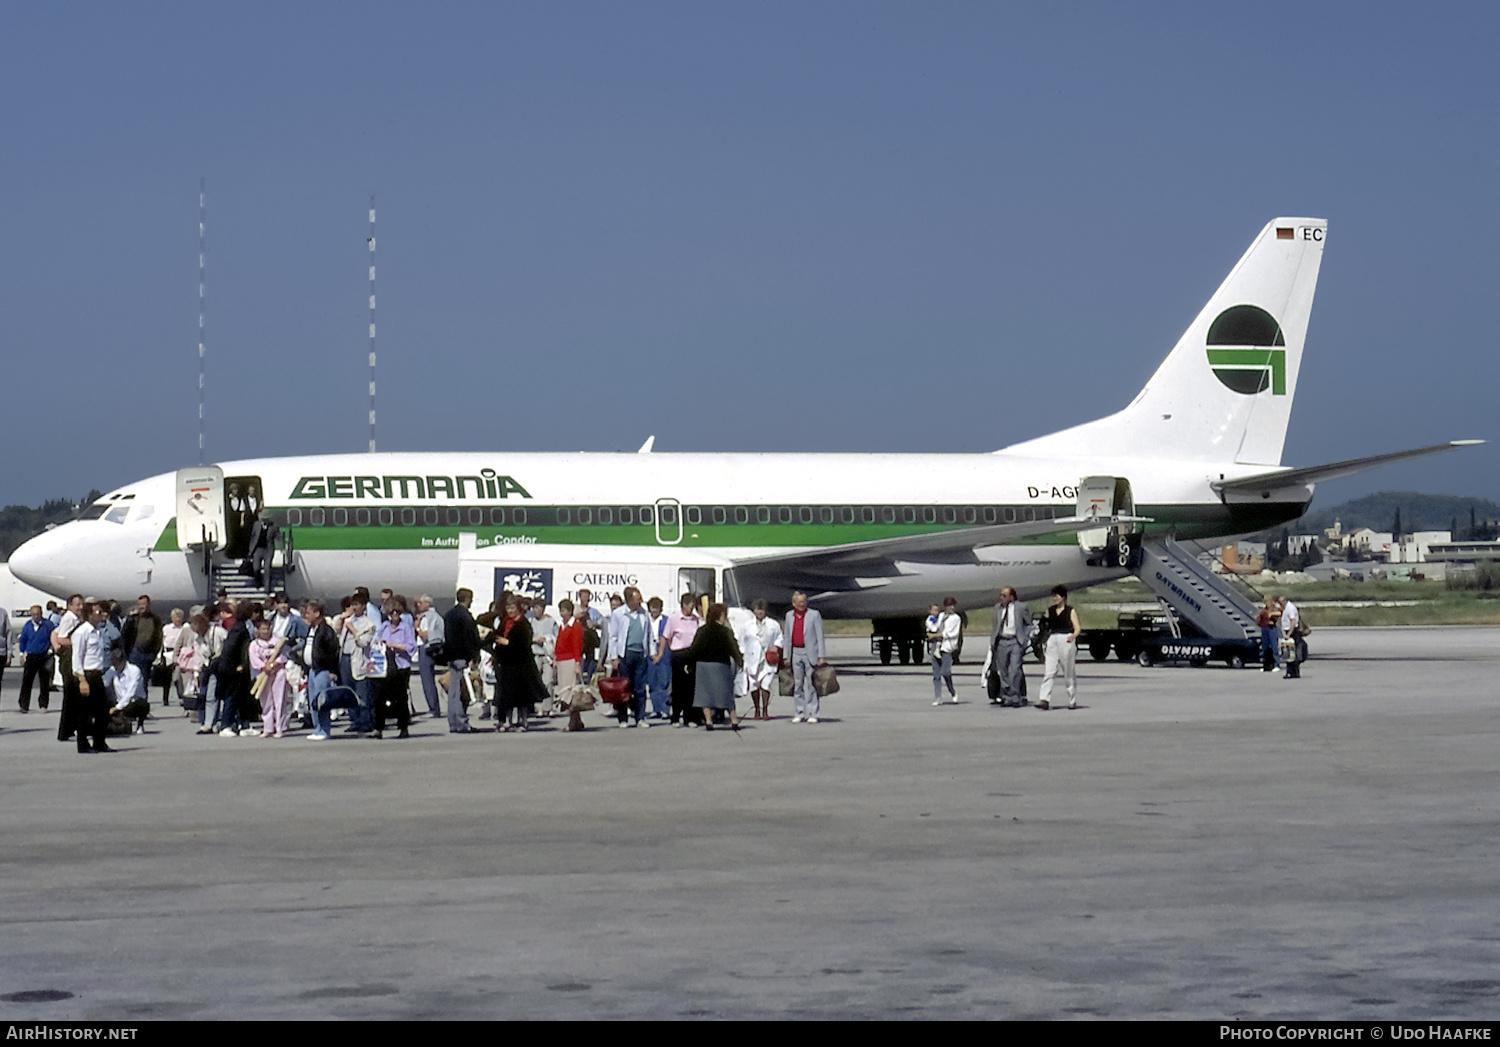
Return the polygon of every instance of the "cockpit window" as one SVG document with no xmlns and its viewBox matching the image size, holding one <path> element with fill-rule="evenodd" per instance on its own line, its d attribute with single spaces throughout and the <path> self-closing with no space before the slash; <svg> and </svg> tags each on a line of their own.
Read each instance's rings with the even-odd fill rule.
<svg viewBox="0 0 1500 1047">
<path fill-rule="evenodd" d="M 116 505 L 105 514 L 104 519 L 107 522 L 122 524 L 124 523 L 131 507 L 127 505 Z"/>
<path fill-rule="evenodd" d="M 134 508 L 132 516 L 132 522 L 138 522 L 150 518 L 154 512 L 154 506 L 147 504 L 137 504 Z"/>
<path fill-rule="evenodd" d="M 80 515 L 78 519 L 85 520 L 96 520 L 102 517 L 110 507 L 108 503 L 97 503 L 87 507 Z"/>
</svg>

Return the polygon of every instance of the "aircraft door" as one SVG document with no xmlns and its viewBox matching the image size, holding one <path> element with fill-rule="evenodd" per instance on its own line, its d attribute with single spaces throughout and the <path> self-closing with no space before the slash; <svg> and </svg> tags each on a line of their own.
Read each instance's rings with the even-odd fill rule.
<svg viewBox="0 0 1500 1047">
<path fill-rule="evenodd" d="M 682 522 L 682 511 L 679 501 L 671 498 L 664 498 L 656 500 L 655 525 L 655 533 L 657 542 L 662 545 L 675 545 L 681 542 L 683 533 Z"/>
<path fill-rule="evenodd" d="M 178 547 L 184 551 L 207 544 L 214 549 L 222 549 L 225 543 L 226 521 L 223 472 L 216 465 L 192 469 L 178 470 L 176 480 L 176 527 Z"/>
<path fill-rule="evenodd" d="M 249 555 L 251 531 L 264 506 L 263 487 L 259 476 L 237 476 L 224 479 L 226 521 L 224 547 L 228 556 L 232 558 L 244 558 Z"/>
<path fill-rule="evenodd" d="M 1077 515 L 1081 517 L 1094 516 L 1135 516 L 1132 490 L 1128 478 L 1108 476 L 1094 476 L 1081 478 L 1078 488 Z M 1101 566 L 1126 567 L 1130 565 L 1134 549 L 1138 544 L 1131 541 L 1134 525 L 1120 524 L 1081 531 L 1077 534 L 1080 547 L 1089 555 L 1089 562 Z"/>
</svg>

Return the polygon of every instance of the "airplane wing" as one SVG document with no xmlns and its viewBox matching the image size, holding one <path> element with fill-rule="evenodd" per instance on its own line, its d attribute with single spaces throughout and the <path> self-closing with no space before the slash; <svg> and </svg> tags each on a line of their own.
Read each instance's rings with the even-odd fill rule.
<svg viewBox="0 0 1500 1047">
<path fill-rule="evenodd" d="M 1376 466 L 1439 453 L 1460 447 L 1482 444 L 1484 440 L 1459 440 L 1430 446 L 1317 466 L 1268 472 L 1230 480 L 1212 481 L 1211 486 L 1218 494 L 1258 494 L 1264 497 L 1275 491 L 1307 486 L 1314 483 L 1340 478 Z"/>
<path fill-rule="evenodd" d="M 804 585 L 811 576 L 857 589 L 852 580 L 857 577 L 875 577 L 899 574 L 895 561 L 953 564 L 977 562 L 976 548 L 1004 544 L 1019 538 L 1058 533 L 1073 533 L 1118 525 L 1149 522 L 1150 518 L 1129 516 L 1087 515 L 1032 521 L 958 528 L 939 532 L 880 539 L 735 561 L 734 576 L 744 584 L 796 576 Z"/>
</svg>

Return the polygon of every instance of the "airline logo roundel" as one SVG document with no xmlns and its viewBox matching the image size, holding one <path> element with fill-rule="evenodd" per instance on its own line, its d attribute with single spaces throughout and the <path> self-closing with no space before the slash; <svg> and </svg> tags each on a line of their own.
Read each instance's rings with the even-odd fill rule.
<svg viewBox="0 0 1500 1047">
<path fill-rule="evenodd" d="M 1284 338 L 1278 322 L 1265 310 L 1253 305 L 1237 305 L 1223 311 L 1212 323 L 1207 334 L 1207 359 L 1214 373 L 1224 386 L 1238 393 L 1252 395 L 1269 390 L 1273 396 L 1286 394 L 1286 355 Z"/>
</svg>

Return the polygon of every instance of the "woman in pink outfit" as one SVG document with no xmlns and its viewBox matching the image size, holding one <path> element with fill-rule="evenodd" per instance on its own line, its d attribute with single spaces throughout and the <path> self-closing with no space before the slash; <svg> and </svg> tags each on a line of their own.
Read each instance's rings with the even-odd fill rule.
<svg viewBox="0 0 1500 1047">
<path fill-rule="evenodd" d="M 282 737 L 283 711 L 287 687 L 286 658 L 282 640 L 272 638 L 272 623 L 262 618 L 257 627 L 257 637 L 250 645 L 250 659 L 252 671 L 265 678 L 258 691 L 263 715 L 264 737 Z"/>
</svg>

